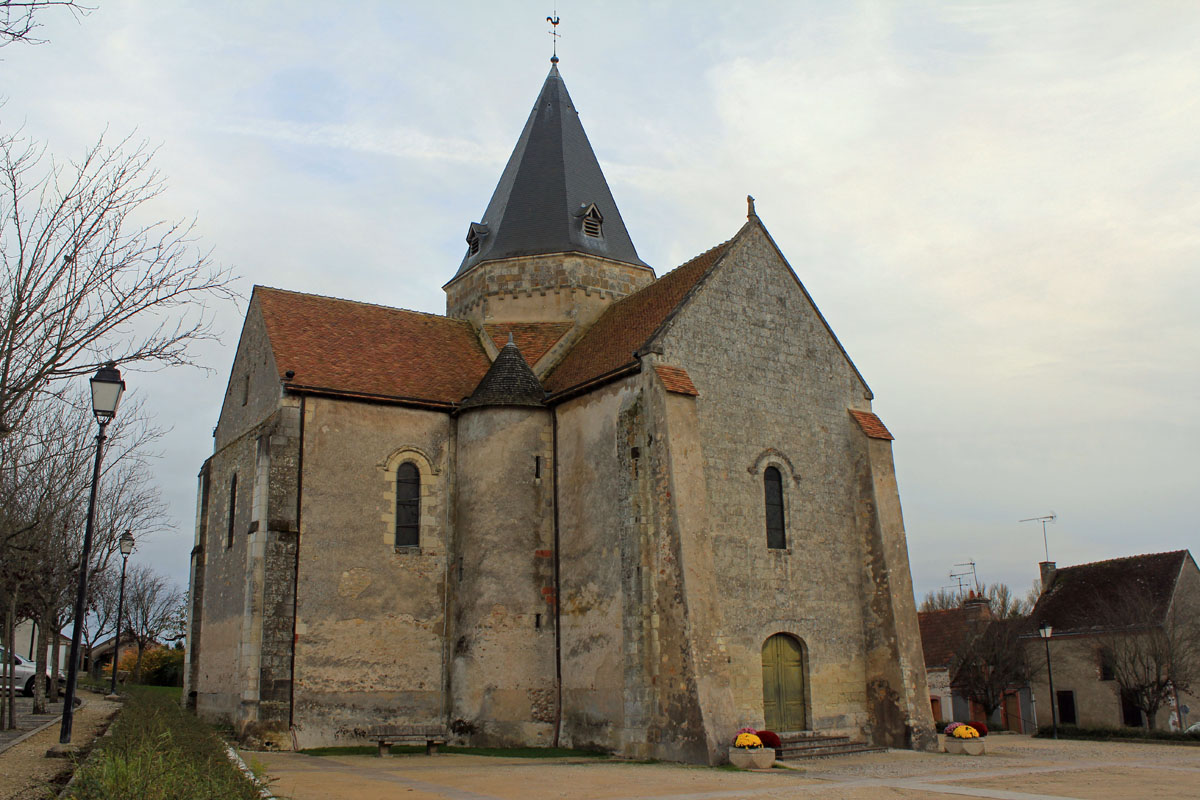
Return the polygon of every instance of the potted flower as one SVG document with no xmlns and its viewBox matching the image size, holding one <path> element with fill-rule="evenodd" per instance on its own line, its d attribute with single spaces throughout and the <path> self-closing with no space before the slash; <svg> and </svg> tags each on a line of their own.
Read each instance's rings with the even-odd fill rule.
<svg viewBox="0 0 1200 800">
<path fill-rule="evenodd" d="M 958 723 L 952 730 L 948 729 L 946 744 L 947 752 L 974 755 L 982 755 L 984 751 L 984 744 L 977 730 L 972 726 Z"/>
<path fill-rule="evenodd" d="M 775 749 L 764 747 L 762 741 L 753 728 L 743 728 L 738 731 L 729 753 L 730 762 L 735 766 L 744 769 L 766 769 L 771 767 L 775 760 Z"/>
</svg>

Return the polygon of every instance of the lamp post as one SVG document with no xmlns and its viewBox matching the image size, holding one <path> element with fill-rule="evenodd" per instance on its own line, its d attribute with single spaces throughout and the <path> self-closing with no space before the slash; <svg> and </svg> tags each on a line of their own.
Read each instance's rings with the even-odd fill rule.
<svg viewBox="0 0 1200 800">
<path fill-rule="evenodd" d="M 123 599 L 126 570 L 128 558 L 134 548 L 134 539 L 128 529 L 119 539 L 119 548 L 123 558 L 119 590 L 119 597 L 112 667 L 112 674 L 110 692 L 110 697 L 116 697 L 117 675 L 117 669 L 119 660 L 121 627 L 123 616 Z"/>
<path fill-rule="evenodd" d="M 1044 621 L 1037 631 L 1045 643 L 1050 703 L 1052 715 L 1052 722 L 1053 738 L 1057 739 L 1057 714 L 1053 684 L 1049 644 L 1052 633 L 1052 626 Z"/>
<path fill-rule="evenodd" d="M 74 608 L 74 620 L 59 744 L 65 745 L 70 743 L 71 739 L 75 695 L 78 673 L 83 618 L 85 611 L 88 569 L 94 527 L 98 486 L 100 477 L 106 428 L 114 417 L 125 386 L 120 374 L 114 363 L 109 362 L 98 370 L 96 374 L 90 379 L 93 411 L 99 426 L 96 442 L 96 451 L 82 551 L 80 556 L 77 592 Z"/>
</svg>

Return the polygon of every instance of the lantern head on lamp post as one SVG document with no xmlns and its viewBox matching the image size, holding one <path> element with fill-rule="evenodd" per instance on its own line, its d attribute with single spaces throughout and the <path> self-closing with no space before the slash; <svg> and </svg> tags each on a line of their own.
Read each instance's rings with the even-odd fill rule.
<svg viewBox="0 0 1200 800">
<path fill-rule="evenodd" d="M 95 522 L 97 493 L 100 478 L 106 427 L 115 416 L 125 385 L 114 362 L 108 362 L 90 379 L 93 411 L 100 428 L 96 438 L 96 450 L 89 503 L 82 549 L 80 556 L 77 592 L 74 608 L 74 619 L 60 736 L 60 745 L 70 745 L 75 697 L 77 683 L 90 554 Z"/>
<path fill-rule="evenodd" d="M 1057 739 L 1057 714 L 1053 684 L 1051 662 L 1049 644 L 1052 634 L 1052 626 L 1044 620 L 1038 628 L 1039 635 L 1045 642 L 1049 696 L 1052 715 L 1052 722 L 1053 738 Z"/>
<path fill-rule="evenodd" d="M 113 362 L 109 362 L 99 369 L 95 375 L 90 380 L 93 410 L 95 416 L 100 425 L 104 426 L 114 417 L 125 387 L 119 371 Z"/>
</svg>

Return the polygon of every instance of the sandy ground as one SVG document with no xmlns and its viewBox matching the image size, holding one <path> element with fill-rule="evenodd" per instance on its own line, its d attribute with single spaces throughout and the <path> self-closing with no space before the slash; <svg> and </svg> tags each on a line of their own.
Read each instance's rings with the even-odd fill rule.
<svg viewBox="0 0 1200 800">
<path fill-rule="evenodd" d="M 636 764 L 614 761 L 500 759 L 459 755 L 374 757 L 370 756 L 316 757 L 292 753 L 243 753 L 244 758 L 264 766 L 277 796 L 300 800 L 374 800 L 382 798 L 476 800 L 556 800 L 560 798 L 594 798 L 598 800 L 735 800 L 739 798 L 796 798 L 815 797 L 857 800 L 957 797 L 982 797 L 1009 800 L 1107 800 L 1200 798 L 1200 747 L 1032 740 L 1021 736 L 996 736 L 988 738 L 988 755 L 976 757 L 896 751 L 805 762 L 797 769 L 743 772 L 665 764 Z"/>
<path fill-rule="evenodd" d="M 0 800 L 42 800 L 57 791 L 51 784 L 65 780 L 73 768 L 71 760 L 45 757 L 46 752 L 58 742 L 60 730 L 59 725 L 53 725 L 0 754 Z M 86 748 L 107 728 L 109 722 L 119 708 L 119 703 L 104 700 L 102 694 L 83 693 L 87 705 L 75 711 L 72 733 L 72 742 Z"/>
</svg>

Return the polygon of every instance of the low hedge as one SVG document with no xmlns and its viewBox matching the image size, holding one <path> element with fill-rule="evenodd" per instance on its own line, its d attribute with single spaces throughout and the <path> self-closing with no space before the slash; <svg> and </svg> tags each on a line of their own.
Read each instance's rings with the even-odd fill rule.
<svg viewBox="0 0 1200 800">
<path fill-rule="evenodd" d="M 227 757 L 225 744 L 210 727 L 180 708 L 177 691 L 127 686 L 121 711 L 109 730 L 111 735 L 102 738 L 91 756 L 78 769 L 74 782 L 63 796 L 75 800 L 110 800 L 114 798 L 135 798 L 145 800 L 259 800 L 259 791 Z"/>
<path fill-rule="evenodd" d="M 1116 728 L 1100 727 L 1082 727 L 1071 725 L 1058 725 L 1058 738 L 1097 740 L 1134 740 L 1159 741 L 1200 744 L 1200 732 L 1190 733 L 1129 727 Z M 1036 735 L 1040 738 L 1052 738 L 1054 730 L 1053 725 L 1041 725 Z"/>
</svg>

